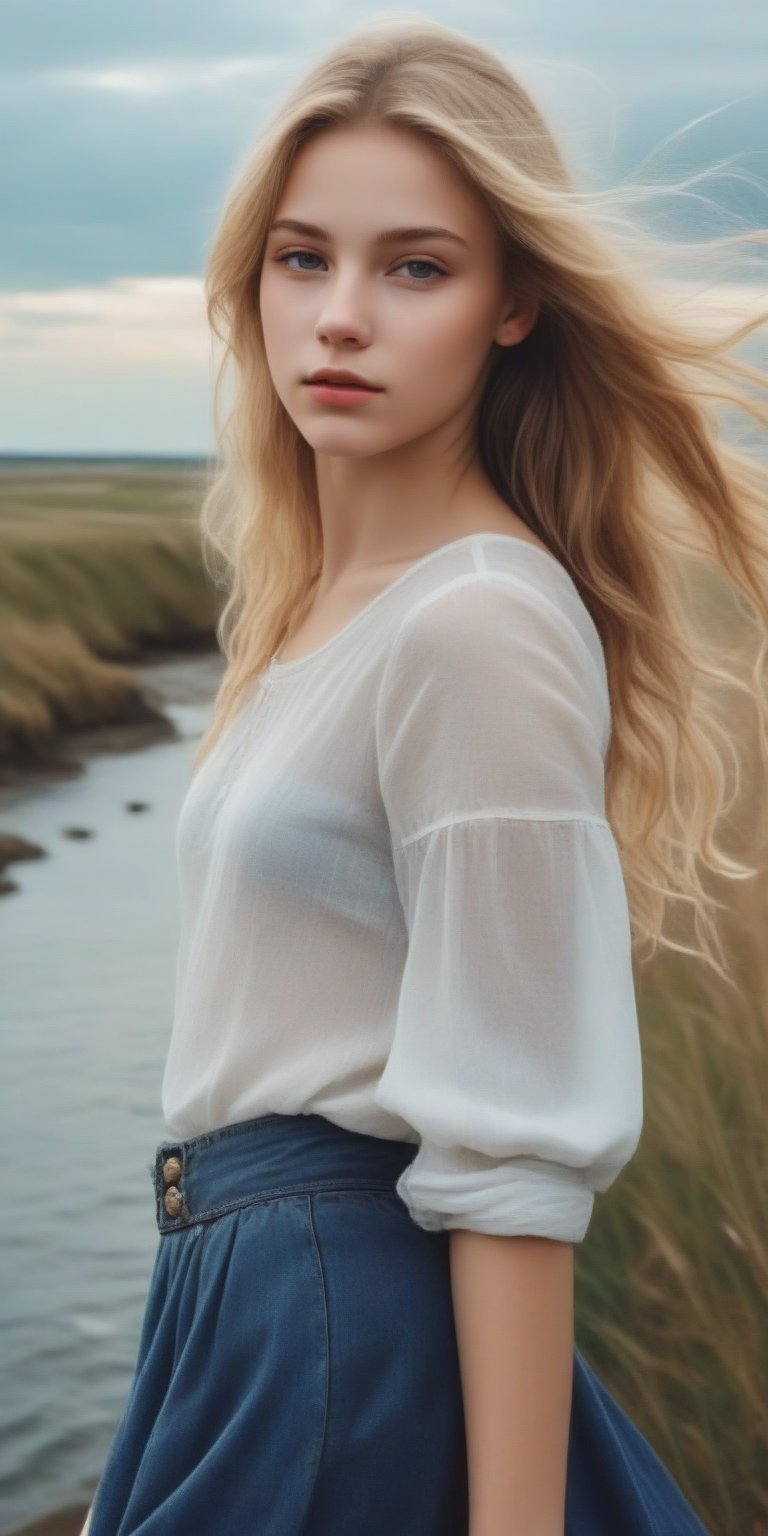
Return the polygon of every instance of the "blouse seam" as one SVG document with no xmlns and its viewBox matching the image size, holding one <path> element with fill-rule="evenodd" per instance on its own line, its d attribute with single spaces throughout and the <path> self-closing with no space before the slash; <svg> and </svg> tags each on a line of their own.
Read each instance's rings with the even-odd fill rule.
<svg viewBox="0 0 768 1536">
<path fill-rule="evenodd" d="M 422 610 L 449 593 L 466 585 L 474 584 L 481 585 L 496 581 L 529 593 L 533 590 L 538 598 L 575 634 L 590 660 L 594 663 L 592 650 L 580 626 L 551 594 L 530 581 L 529 577 L 524 572 L 499 570 L 484 564 L 446 579 L 414 600 L 405 611 L 393 639 L 393 645 L 407 630 L 411 621 L 416 619 Z M 598 643 L 600 681 L 605 681 L 605 659 L 593 619 L 565 568 L 561 565 L 560 570 L 565 575 L 581 605 L 580 617 L 586 618 L 590 631 L 594 630 Z"/>
<path fill-rule="evenodd" d="M 476 563 L 474 569 L 444 580 L 410 604 L 397 625 L 389 647 L 389 652 L 380 681 L 375 723 L 375 738 L 379 739 L 379 716 L 390 670 L 394 663 L 400 642 L 405 639 L 412 624 L 423 610 L 446 595 L 466 585 L 489 583 L 495 580 L 523 591 L 531 591 L 531 584 L 523 573 L 495 570 L 484 564 L 479 567 Z M 533 583 L 533 589 L 546 605 L 577 637 L 593 669 L 599 676 L 603 722 L 606 744 L 610 738 L 611 722 L 610 700 L 607 691 L 607 671 L 599 635 L 597 635 L 599 659 L 596 664 L 592 650 L 579 626 L 557 601 Z M 593 619 L 584 605 L 584 611 L 591 627 L 596 630 Z M 565 567 L 561 566 L 563 572 L 579 595 Z"/>
<path fill-rule="evenodd" d="M 396 847 L 396 851 L 400 851 L 410 844 L 421 839 L 435 831 L 446 829 L 453 826 L 484 820 L 500 820 L 541 824 L 571 823 L 588 824 L 599 826 L 612 832 L 611 824 L 606 817 L 595 814 L 585 814 L 573 815 L 566 812 L 561 814 L 541 816 L 501 809 L 448 816 L 438 819 L 416 832 L 404 838 Z"/>
</svg>

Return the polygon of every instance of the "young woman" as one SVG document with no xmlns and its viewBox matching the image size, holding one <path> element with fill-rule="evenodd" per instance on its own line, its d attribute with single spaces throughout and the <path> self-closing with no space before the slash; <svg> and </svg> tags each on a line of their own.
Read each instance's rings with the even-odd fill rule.
<svg viewBox="0 0 768 1536">
<path fill-rule="evenodd" d="M 238 369 L 233 408 L 218 434 L 226 466 L 203 507 L 207 550 L 223 558 L 228 591 L 219 630 L 228 665 L 178 821 L 181 903 L 176 1010 L 163 1084 L 167 1137 L 151 1169 L 160 1237 L 132 1388 L 93 1503 L 89 1536 L 697 1536 L 705 1529 L 653 1449 L 573 1344 L 573 1246 L 585 1239 L 596 1193 L 610 1187 L 638 1147 L 644 1109 L 632 945 L 663 941 L 664 880 L 696 904 L 703 957 L 717 967 L 715 931 L 692 855 L 721 869 L 709 835 L 722 805 L 713 788 L 715 719 L 690 688 L 703 661 L 685 624 L 679 556 L 714 553 L 766 623 L 765 469 L 721 440 L 695 389 L 699 377 L 749 408 L 728 348 L 694 334 L 633 268 L 629 226 L 574 190 L 540 112 L 497 57 L 434 22 L 356 32 L 311 71 L 263 134 L 228 200 L 208 269 L 209 321 Z"/>
</svg>

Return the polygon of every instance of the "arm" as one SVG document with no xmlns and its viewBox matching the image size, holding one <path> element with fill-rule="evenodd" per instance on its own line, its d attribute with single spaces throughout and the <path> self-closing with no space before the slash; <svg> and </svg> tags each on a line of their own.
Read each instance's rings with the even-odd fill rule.
<svg viewBox="0 0 768 1536">
<path fill-rule="evenodd" d="M 562 1536 L 573 1361 L 572 1249 L 587 1233 L 596 1193 L 608 1189 L 637 1148 L 642 1126 L 642 1061 L 633 979 L 629 914 L 619 853 L 605 810 L 603 753 L 609 736 L 609 700 L 597 650 L 576 608 L 495 577 L 452 585 L 416 607 L 390 648 L 377 707 L 377 748 L 381 787 L 408 941 L 391 1046 L 373 1099 L 418 1133 L 418 1149 L 396 1188 L 418 1225 L 451 1233 L 451 1283 L 465 1407 L 472 1536 Z"/>
<path fill-rule="evenodd" d="M 470 1513 L 469 1536 L 563 1536 L 567 1456 L 571 1405 L 573 1348 L 573 1245 L 534 1236 L 496 1236 L 464 1229 L 450 1231 L 451 1280 L 466 1422 Z"/>
</svg>

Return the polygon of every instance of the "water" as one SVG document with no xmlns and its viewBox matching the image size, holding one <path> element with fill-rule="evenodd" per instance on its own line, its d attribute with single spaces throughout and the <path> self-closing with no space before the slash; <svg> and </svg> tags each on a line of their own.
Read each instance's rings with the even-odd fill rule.
<svg viewBox="0 0 768 1536">
<path fill-rule="evenodd" d="M 223 665 L 215 654 L 151 667 L 146 676 L 156 687 L 182 738 L 129 752 L 91 756 L 80 779 L 2 794 L 0 825 L 43 845 L 50 857 L 9 867 L 20 891 L 0 899 L 0 1025 L 3 1066 L 0 1111 L 4 1283 L 0 1300 L 0 1536 L 42 1513 L 91 1496 L 129 1389 L 157 1235 L 149 1170 L 157 1142 L 166 1134 L 160 1110 L 160 1083 L 171 1023 L 175 978 L 177 894 L 173 843 L 176 817 Z M 71 841 L 62 832 L 70 824 L 87 825 L 95 836 Z M 134 799 L 149 802 L 150 810 L 130 814 L 125 803 Z"/>
</svg>

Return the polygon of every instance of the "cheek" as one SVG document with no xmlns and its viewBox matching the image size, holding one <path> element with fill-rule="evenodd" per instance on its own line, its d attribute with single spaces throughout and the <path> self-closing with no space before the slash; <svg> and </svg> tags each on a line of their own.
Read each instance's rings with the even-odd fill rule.
<svg viewBox="0 0 768 1536">
<path fill-rule="evenodd" d="M 402 358 L 408 358 L 410 375 L 422 379 L 428 377 L 451 393 L 460 381 L 472 379 L 487 353 L 489 342 L 489 321 L 487 303 L 470 302 L 467 297 L 447 293 L 424 296 L 420 309 L 400 319 L 398 349 Z"/>
<path fill-rule="evenodd" d="M 274 280 L 268 268 L 263 274 L 259 288 L 259 299 L 261 319 L 266 344 L 278 347 L 284 342 L 290 340 L 293 334 L 301 329 L 300 307 L 290 294 L 286 294 L 285 285 Z"/>
</svg>

